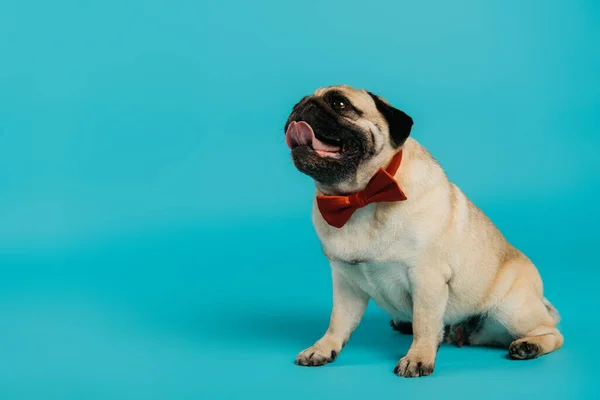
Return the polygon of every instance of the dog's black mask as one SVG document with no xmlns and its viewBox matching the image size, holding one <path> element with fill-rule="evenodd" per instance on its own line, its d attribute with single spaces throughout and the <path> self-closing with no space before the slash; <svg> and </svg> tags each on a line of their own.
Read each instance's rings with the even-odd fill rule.
<svg viewBox="0 0 600 400">
<path fill-rule="evenodd" d="M 295 105 L 285 125 L 286 139 L 292 151 L 293 161 L 298 170 L 310 176 L 318 182 L 327 185 L 334 185 L 354 176 L 360 163 L 375 155 L 375 140 L 372 132 L 364 130 L 357 125 L 351 122 L 363 118 L 364 110 L 360 110 L 339 91 L 331 90 L 321 97 L 308 95 Z M 390 106 L 377 96 L 370 94 L 377 108 L 388 124 L 393 146 L 400 147 L 408 137 L 412 126 L 412 119 L 403 112 Z M 299 122 L 307 123 L 310 128 L 303 124 L 303 135 L 297 133 L 293 125 Z M 338 149 L 337 151 L 324 154 L 319 148 Z"/>
</svg>

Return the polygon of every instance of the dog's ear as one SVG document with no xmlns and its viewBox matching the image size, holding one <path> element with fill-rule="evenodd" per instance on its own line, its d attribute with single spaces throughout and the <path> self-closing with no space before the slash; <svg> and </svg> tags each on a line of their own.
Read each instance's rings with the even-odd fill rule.
<svg viewBox="0 0 600 400">
<path fill-rule="evenodd" d="M 380 97 L 370 92 L 368 93 L 373 99 L 379 112 L 381 113 L 388 123 L 390 135 L 392 140 L 392 144 L 396 147 L 401 146 L 409 136 L 413 125 L 413 121 L 412 118 L 402 111 L 395 108 L 390 105 Z"/>
</svg>

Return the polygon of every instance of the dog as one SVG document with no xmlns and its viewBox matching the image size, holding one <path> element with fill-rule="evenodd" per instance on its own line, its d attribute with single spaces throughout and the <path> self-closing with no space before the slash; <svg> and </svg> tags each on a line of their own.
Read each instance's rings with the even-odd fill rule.
<svg viewBox="0 0 600 400">
<path fill-rule="evenodd" d="M 314 227 L 331 266 L 333 289 L 333 305 L 328 330 L 315 344 L 297 355 L 296 364 L 303 366 L 320 366 L 335 360 L 361 320 L 370 299 L 391 316 L 391 326 L 400 332 L 414 335 L 407 354 L 398 361 L 393 373 L 405 377 L 418 377 L 433 374 L 439 344 L 503 346 L 512 359 L 532 359 L 559 349 L 565 340 L 557 328 L 559 313 L 544 296 L 542 281 L 538 270 L 526 256 L 511 245 L 485 214 L 471 202 L 459 188 L 448 180 L 442 168 L 424 147 L 410 136 L 414 120 L 381 97 L 365 90 L 342 85 L 320 88 L 295 105 L 285 125 L 286 140 L 296 169 L 314 179 L 316 190 L 312 213 Z M 372 181 L 381 179 L 381 174 L 388 174 L 386 185 L 392 189 L 393 200 L 369 202 L 363 198 Z M 330 210 L 338 203 L 352 211 Z M 384 169 L 395 161 L 397 170 Z"/>
</svg>

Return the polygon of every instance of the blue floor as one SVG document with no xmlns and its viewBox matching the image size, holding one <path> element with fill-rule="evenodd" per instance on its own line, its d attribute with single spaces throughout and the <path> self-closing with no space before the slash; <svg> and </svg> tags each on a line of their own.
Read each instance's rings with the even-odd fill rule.
<svg viewBox="0 0 600 400">
<path fill-rule="evenodd" d="M 522 230 L 509 229 L 507 233 L 522 245 L 539 265 L 546 282 L 547 294 L 562 313 L 565 345 L 559 352 L 531 361 L 510 361 L 505 350 L 441 346 L 434 376 L 410 380 L 395 376 L 391 370 L 410 345 L 410 338 L 390 330 L 388 317 L 372 306 L 351 341 L 333 364 L 317 368 L 298 367 L 292 363 L 297 352 L 313 343 L 327 326 L 330 303 L 329 269 L 306 218 L 272 221 L 248 221 L 216 227 L 191 224 L 167 227 L 80 243 L 67 251 L 25 249 L 0 254 L 0 264 L 12 267 L 1 283 L 0 318 L 3 322 L 0 332 L 0 391 L 5 399 L 186 398 L 226 399 L 258 397 L 300 399 L 309 397 L 358 398 L 365 396 L 435 396 L 460 393 L 465 396 L 486 394 L 487 398 L 598 398 L 596 361 L 600 353 L 593 337 L 600 327 L 597 316 L 597 280 L 600 276 L 593 262 L 598 240 L 574 237 L 566 241 L 557 237 L 548 223 L 540 220 L 548 210 L 536 212 L 497 205 L 492 213 L 527 213 L 533 224 Z"/>
</svg>

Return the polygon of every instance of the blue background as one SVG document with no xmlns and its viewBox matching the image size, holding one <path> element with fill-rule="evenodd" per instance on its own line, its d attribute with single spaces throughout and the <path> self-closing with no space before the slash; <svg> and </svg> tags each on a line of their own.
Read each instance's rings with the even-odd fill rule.
<svg viewBox="0 0 600 400">
<path fill-rule="evenodd" d="M 55 1 L 1 0 L 0 13 L 0 399 L 114 399 L 345 398 L 421 396 L 510 398 L 598 398 L 598 273 L 600 166 L 600 4 L 594 0 L 476 2 L 472 1 L 251 1 Z M 547 295 L 563 314 L 564 349 L 531 362 L 510 362 L 502 350 L 441 347 L 434 376 L 410 381 L 392 375 L 393 368 L 411 342 L 390 330 L 387 317 L 373 306 L 337 362 L 321 368 L 294 367 L 295 354 L 312 343 L 326 330 L 331 302 L 330 274 L 309 220 L 313 183 L 294 169 L 283 140 L 283 123 L 296 100 L 320 86 L 339 83 L 363 87 L 383 96 L 415 118 L 413 135 L 438 158 L 450 176 L 494 221 L 511 241 L 535 261 L 545 280 Z"/>
</svg>

